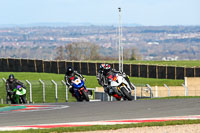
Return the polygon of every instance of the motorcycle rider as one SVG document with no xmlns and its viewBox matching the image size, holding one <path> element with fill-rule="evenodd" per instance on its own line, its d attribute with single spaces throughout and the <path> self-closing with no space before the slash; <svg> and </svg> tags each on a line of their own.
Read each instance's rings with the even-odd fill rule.
<svg viewBox="0 0 200 133">
<path fill-rule="evenodd" d="M 132 90 L 134 90 L 134 88 L 129 79 L 127 75 L 123 72 L 117 71 L 114 69 L 113 70 L 109 64 L 105 64 L 104 66 L 103 73 L 103 79 L 102 77 L 103 81 L 101 81 L 105 84 L 103 85 L 104 87 L 104 91 L 108 93 L 110 95 L 113 91 L 110 86 L 110 82 L 111 82 L 112 75 L 117 73 L 123 76 L 128 83 Z"/>
<path fill-rule="evenodd" d="M 72 82 L 71 82 L 75 76 L 77 76 L 81 78 L 81 80 L 82 78 L 85 83 L 86 79 L 80 74 L 76 71 L 75 70 L 74 71 L 72 67 L 68 67 L 66 72 L 65 75 L 64 80 L 65 78 L 66 85 L 68 86 L 70 93 L 71 91 L 72 96 L 75 96 L 75 94 L 72 84 Z"/>
<path fill-rule="evenodd" d="M 99 84 L 99 85 L 103 86 L 104 85 L 103 80 L 104 82 L 104 77 L 103 72 L 105 64 L 100 64 L 99 69 L 96 76 L 97 80 Z"/>
<path fill-rule="evenodd" d="M 26 89 L 26 87 L 23 83 L 16 79 L 15 78 L 13 74 L 10 74 L 7 80 L 6 79 L 6 84 L 7 98 L 7 102 L 8 104 L 8 99 L 10 99 L 12 104 L 14 103 L 14 99 L 12 99 L 12 95 L 14 95 L 13 89 L 17 88 L 17 85 L 19 85 Z"/>
</svg>

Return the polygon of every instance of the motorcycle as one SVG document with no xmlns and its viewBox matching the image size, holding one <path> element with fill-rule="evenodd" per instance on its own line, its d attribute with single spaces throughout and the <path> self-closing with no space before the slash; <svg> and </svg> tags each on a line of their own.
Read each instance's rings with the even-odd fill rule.
<svg viewBox="0 0 200 133">
<path fill-rule="evenodd" d="M 120 101 L 122 97 L 125 101 L 127 98 L 130 102 L 132 99 L 131 92 L 131 88 L 128 83 L 122 75 L 118 74 L 113 74 L 115 75 L 110 75 L 108 78 L 111 80 L 110 84 L 113 91 L 113 97 L 114 97 L 119 101 Z"/>
<path fill-rule="evenodd" d="M 72 84 L 75 94 L 75 98 L 76 96 L 77 101 L 83 101 L 85 99 L 87 101 L 89 101 L 88 90 L 86 88 L 84 81 L 82 80 L 78 77 L 74 76 L 71 80 L 72 80 Z"/>
<path fill-rule="evenodd" d="M 17 88 L 13 89 L 14 94 L 13 94 L 12 98 L 15 104 L 23 104 L 21 103 L 26 104 L 27 103 L 26 98 L 26 89 L 19 85 L 17 85 Z"/>
</svg>

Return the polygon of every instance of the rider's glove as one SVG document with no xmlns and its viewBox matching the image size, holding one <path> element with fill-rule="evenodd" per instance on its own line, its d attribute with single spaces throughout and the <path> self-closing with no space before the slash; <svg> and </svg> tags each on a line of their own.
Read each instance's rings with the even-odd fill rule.
<svg viewBox="0 0 200 133">
<path fill-rule="evenodd" d="M 86 78 L 83 78 L 84 83 L 86 80 Z"/>
<path fill-rule="evenodd" d="M 70 89 L 73 87 L 70 85 L 69 88 Z"/>
</svg>

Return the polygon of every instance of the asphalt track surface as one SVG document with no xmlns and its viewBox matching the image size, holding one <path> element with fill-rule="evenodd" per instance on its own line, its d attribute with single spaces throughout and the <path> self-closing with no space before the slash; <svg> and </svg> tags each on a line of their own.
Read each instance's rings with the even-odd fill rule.
<svg viewBox="0 0 200 133">
<path fill-rule="evenodd" d="M 47 124 L 57 123 L 80 122 L 96 121 L 107 120 L 131 119 L 145 118 L 149 118 L 166 117 L 196 115 L 200 115 L 200 99 L 172 99 L 166 100 L 146 100 L 130 101 L 98 102 L 94 102 L 64 103 L 60 103 L 55 105 L 64 105 L 69 106 L 68 108 L 40 111 L 26 112 L 19 112 L 21 111 L 16 112 L 0 113 L 0 126 L 17 126 L 24 125 Z M 52 104 L 50 105 L 54 105 L 56 104 Z"/>
</svg>

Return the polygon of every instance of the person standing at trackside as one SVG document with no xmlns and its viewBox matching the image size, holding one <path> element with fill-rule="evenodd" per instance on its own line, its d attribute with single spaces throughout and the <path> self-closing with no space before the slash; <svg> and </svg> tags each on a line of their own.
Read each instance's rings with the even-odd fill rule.
<svg viewBox="0 0 200 133">
<path fill-rule="evenodd" d="M 79 78 L 83 79 L 84 83 L 86 80 L 83 76 L 84 75 L 79 74 L 77 71 L 73 70 L 73 68 L 72 67 L 68 67 L 64 78 L 67 86 L 68 86 L 70 93 L 71 91 L 72 96 L 75 96 L 75 94 L 72 84 L 72 82 L 71 82 L 74 78 L 76 76 L 81 77 Z"/>
<path fill-rule="evenodd" d="M 12 95 L 14 95 L 13 89 L 17 88 L 17 85 L 19 85 L 26 89 L 26 87 L 23 83 L 16 79 L 15 78 L 13 74 L 10 74 L 7 80 L 6 79 L 6 84 L 7 98 L 7 103 L 9 98 L 10 99 L 12 104 L 14 103 L 14 100 L 12 99 Z"/>
</svg>

